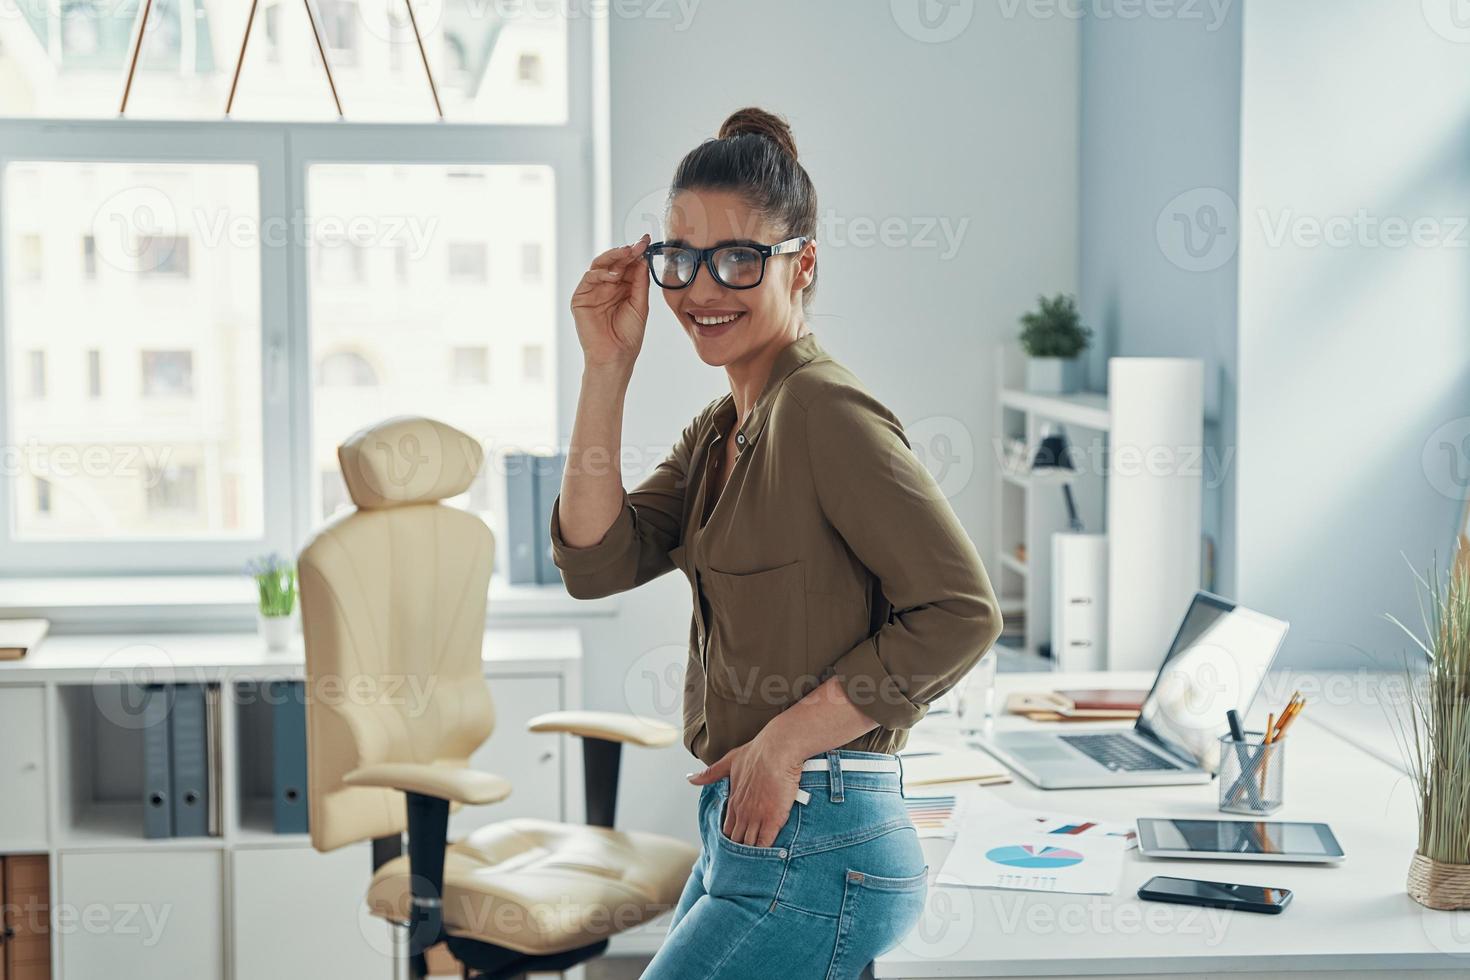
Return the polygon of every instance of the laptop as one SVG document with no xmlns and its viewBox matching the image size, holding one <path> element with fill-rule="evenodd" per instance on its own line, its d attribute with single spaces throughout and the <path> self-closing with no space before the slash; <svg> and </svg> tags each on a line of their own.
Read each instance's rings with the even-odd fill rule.
<svg viewBox="0 0 1470 980">
<path fill-rule="evenodd" d="M 1243 720 L 1283 642 L 1288 624 L 1201 590 L 1193 598 L 1131 731 L 1004 732 L 982 739 L 981 745 L 1027 780 L 1044 789 L 1208 783 L 1219 769 L 1220 737 L 1229 730 L 1225 712 L 1234 707 Z"/>
</svg>

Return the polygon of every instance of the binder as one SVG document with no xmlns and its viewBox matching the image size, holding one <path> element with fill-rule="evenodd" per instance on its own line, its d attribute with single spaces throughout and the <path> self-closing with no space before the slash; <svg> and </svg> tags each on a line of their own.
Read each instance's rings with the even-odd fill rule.
<svg viewBox="0 0 1470 980">
<path fill-rule="evenodd" d="M 221 785 L 222 773 L 220 714 L 221 688 L 212 684 L 205 687 L 208 783 L 207 817 L 208 835 L 215 838 L 222 835 Z"/>
<path fill-rule="evenodd" d="M 172 758 L 173 812 L 173 837 L 209 837 L 209 746 L 206 700 L 204 686 L 199 684 L 174 684 L 174 699 L 169 725 Z"/>
<path fill-rule="evenodd" d="M 509 563 L 508 573 L 511 584 L 533 584 L 538 582 L 538 574 L 536 521 L 539 513 L 536 501 L 536 482 L 533 467 L 534 456 L 523 453 L 508 453 L 505 458 L 506 472 L 506 520 Z"/>
<path fill-rule="evenodd" d="M 277 834 L 308 834 L 306 722 L 305 690 L 303 682 L 273 681 L 266 685 L 272 710 L 273 826 Z"/>
<path fill-rule="evenodd" d="M 173 820 L 170 759 L 169 706 L 170 688 L 164 685 L 147 685 L 141 689 L 141 710 L 140 714 L 143 748 L 143 787 L 144 837 L 149 838 L 164 838 L 173 836 Z"/>
<path fill-rule="evenodd" d="M 540 584 L 562 584 L 561 575 L 553 560 L 551 548 L 550 525 L 553 505 L 559 493 L 566 457 L 561 454 L 535 457 L 534 476 L 536 503 L 534 531 L 536 536 L 536 581 Z"/>
</svg>

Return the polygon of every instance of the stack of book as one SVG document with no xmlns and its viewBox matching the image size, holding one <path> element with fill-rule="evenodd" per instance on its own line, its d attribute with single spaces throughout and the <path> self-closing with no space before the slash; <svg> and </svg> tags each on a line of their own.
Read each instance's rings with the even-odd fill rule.
<svg viewBox="0 0 1470 980">
<path fill-rule="evenodd" d="M 1121 690 L 1095 689 L 1012 693 L 1007 700 L 1006 710 L 1010 713 L 1024 716 L 1033 721 L 1078 721 L 1133 720 L 1139 716 L 1144 701 L 1149 693 L 1145 690 Z"/>
</svg>

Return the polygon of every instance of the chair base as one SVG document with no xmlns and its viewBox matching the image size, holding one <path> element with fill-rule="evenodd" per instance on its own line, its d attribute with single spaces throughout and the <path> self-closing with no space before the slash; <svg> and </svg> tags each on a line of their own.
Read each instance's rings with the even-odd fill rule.
<svg viewBox="0 0 1470 980">
<path fill-rule="evenodd" d="M 464 967 L 466 980 L 511 980 L 530 972 L 561 972 L 603 954 L 609 944 L 606 940 L 557 954 L 534 956 L 476 940 L 447 936 L 446 941 L 449 950 Z"/>
</svg>

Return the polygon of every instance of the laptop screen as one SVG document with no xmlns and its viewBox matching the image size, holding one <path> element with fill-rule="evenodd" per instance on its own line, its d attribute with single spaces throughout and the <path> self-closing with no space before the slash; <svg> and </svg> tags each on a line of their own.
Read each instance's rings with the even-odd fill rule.
<svg viewBox="0 0 1470 980">
<path fill-rule="evenodd" d="M 1218 772 L 1219 738 L 1230 730 L 1225 712 L 1234 707 L 1243 721 L 1286 634 L 1288 624 L 1200 591 L 1195 595 L 1134 727 L 1142 734 L 1150 735 L 1182 757 L 1193 759 L 1202 769 Z"/>
</svg>

